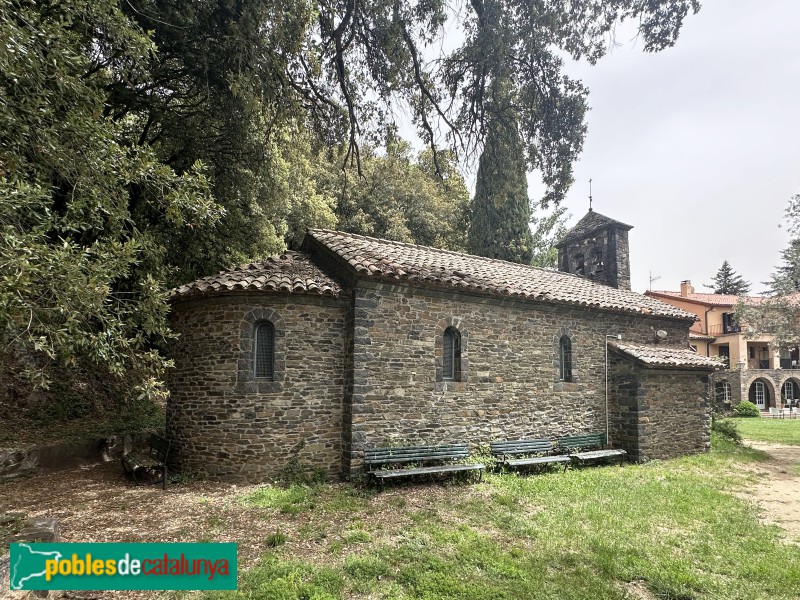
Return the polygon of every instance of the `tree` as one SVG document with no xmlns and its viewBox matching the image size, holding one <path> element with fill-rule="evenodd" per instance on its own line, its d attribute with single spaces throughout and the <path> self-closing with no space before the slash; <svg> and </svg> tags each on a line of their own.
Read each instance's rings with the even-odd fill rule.
<svg viewBox="0 0 800 600">
<path fill-rule="evenodd" d="M 622 20 L 637 21 L 645 52 L 657 51 L 674 44 L 687 13 L 699 10 L 699 0 L 609 0 L 565 4 L 557 2 L 521 3 L 517 0 L 473 0 L 462 7 L 435 0 L 422 3 L 405 0 L 322 0 L 313 3 L 292 0 L 279 4 L 266 0 L 233 3 L 216 0 L 142 0 L 120 4 L 128 15 L 152 35 L 158 49 L 148 68 L 149 77 L 116 82 L 109 113 L 131 122 L 142 143 L 160 146 L 160 155 L 178 170 L 192 158 L 205 155 L 212 171 L 223 177 L 223 166 L 234 171 L 227 176 L 239 181 L 249 177 L 247 169 L 238 170 L 240 161 L 250 165 L 266 160 L 261 140 L 248 134 L 258 128 L 268 137 L 287 123 L 310 128 L 325 146 L 345 141 L 344 164 L 360 164 L 360 145 L 377 146 L 387 123 L 395 123 L 403 106 L 432 150 L 447 146 L 465 156 L 477 154 L 490 126 L 488 100 L 498 64 L 506 65 L 510 95 L 518 100 L 518 122 L 528 169 L 540 171 L 547 188 L 542 205 L 560 201 L 571 182 L 571 165 L 582 147 L 586 93 L 582 85 L 562 74 L 562 54 L 595 62 L 608 50 L 615 25 Z M 441 39 L 455 27 L 463 33 L 463 45 L 443 53 Z M 222 205 L 227 205 L 214 180 L 216 196 Z M 438 167 L 438 152 L 432 158 Z"/>
<path fill-rule="evenodd" d="M 724 260 L 716 275 L 714 276 L 711 284 L 704 284 L 704 287 L 713 289 L 714 294 L 740 295 L 747 294 L 750 290 L 750 283 L 743 280 L 743 278 L 734 271 L 728 261 Z"/>
<path fill-rule="evenodd" d="M 562 74 L 560 53 L 595 61 L 606 52 L 609 34 L 620 19 L 636 19 L 646 52 L 673 45 L 687 13 L 700 7 L 697 0 L 609 0 L 602 2 L 520 4 L 511 0 L 473 0 L 464 11 L 451 10 L 445 1 L 300 1 L 142 0 L 120 3 L 103 0 L 0 0 L 0 225 L 2 232 L 0 325 L 6 348 L 20 355 L 30 351 L 63 366 L 86 360 L 107 366 L 113 373 L 141 373 L 140 383 L 152 382 L 165 363 L 154 350 L 168 334 L 164 287 L 243 260 L 274 252 L 293 242 L 306 225 L 333 226 L 335 199 L 316 183 L 319 169 L 313 158 L 324 149 L 343 145 L 342 165 L 360 165 L 361 149 L 376 146 L 399 105 L 405 106 L 432 150 L 427 163 L 441 175 L 453 161 L 438 148 L 446 145 L 470 158 L 496 123 L 488 109 L 498 61 L 509 66 L 504 79 L 515 102 L 519 136 L 529 169 L 539 170 L 548 189 L 541 204 L 560 201 L 571 180 L 571 163 L 580 149 L 584 133 L 585 89 Z M 464 31 L 464 44 L 451 52 L 433 54 L 446 30 L 454 25 Z M 493 28 L 484 26 L 488 13 L 504 15 Z"/>
<path fill-rule="evenodd" d="M 484 149 L 480 158 L 476 182 L 476 189 L 471 208 L 468 242 L 469 253 L 530 265 L 533 255 L 533 239 L 530 229 L 531 214 L 522 144 L 517 127 L 516 116 L 509 99 L 503 97 L 503 91 L 498 89 L 495 112 L 488 129 Z"/>
<path fill-rule="evenodd" d="M 324 186 L 328 188 L 324 193 L 335 196 L 337 204 L 336 213 L 341 230 L 366 235 L 460 251 L 465 247 L 466 218 L 469 196 L 466 186 L 457 169 L 454 154 L 440 151 L 438 175 L 432 159 L 432 152 L 427 150 L 412 158 L 409 143 L 389 134 L 384 157 L 366 148 L 362 148 L 362 177 L 354 177 L 340 169 L 336 159 L 329 163 L 329 174 Z"/>
<path fill-rule="evenodd" d="M 750 339 L 767 334 L 772 336 L 775 344 L 781 349 L 800 348 L 800 195 L 795 195 L 790 200 L 785 212 L 789 232 L 792 237 L 787 248 L 780 253 L 784 264 L 777 267 L 767 284 L 769 288 L 767 297 L 752 299 L 742 299 L 737 303 L 736 312 L 738 320 L 746 326 L 746 336 Z"/>
<path fill-rule="evenodd" d="M 792 197 L 785 212 L 789 231 L 792 237 L 787 248 L 781 252 L 782 264 L 778 266 L 768 282 L 764 282 L 768 287 L 767 294 L 773 296 L 785 295 L 800 291 L 800 194 Z"/>
<path fill-rule="evenodd" d="M 551 210 L 549 214 L 544 214 L 540 217 L 532 216 L 531 223 L 532 227 L 533 251 L 531 265 L 546 268 L 557 268 L 558 251 L 555 246 L 567 233 L 566 223 L 569 218 L 566 207 L 560 206 Z"/>
<path fill-rule="evenodd" d="M 136 210 L 148 211 L 168 231 L 202 227 L 220 216 L 200 165 L 189 165 L 179 174 L 161 163 L 151 150 L 130 144 L 124 125 L 103 116 L 109 81 L 135 75 L 153 48 L 147 37 L 121 14 L 117 3 L 109 0 L 49 2 L 2 0 L 0 7 L 0 135 L 0 343 L 3 355 L 4 380 L 13 370 L 26 370 L 30 378 L 45 386 L 52 369 L 77 368 L 86 363 L 98 365 L 114 377 L 134 373 L 132 395 L 154 390 L 166 361 L 153 349 L 170 335 L 166 320 L 163 250 L 151 231 L 133 217 Z M 101 56 L 104 67 L 95 66 Z"/>
</svg>

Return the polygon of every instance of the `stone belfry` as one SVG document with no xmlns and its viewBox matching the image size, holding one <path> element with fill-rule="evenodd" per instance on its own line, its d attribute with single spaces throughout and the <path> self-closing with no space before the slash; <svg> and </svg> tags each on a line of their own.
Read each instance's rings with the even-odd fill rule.
<svg viewBox="0 0 800 600">
<path fill-rule="evenodd" d="M 597 213 L 590 208 L 586 215 L 578 222 L 556 246 L 558 250 L 558 271 L 576 274 L 616 288 L 630 290 L 630 269 L 628 231 L 633 227 Z"/>
</svg>

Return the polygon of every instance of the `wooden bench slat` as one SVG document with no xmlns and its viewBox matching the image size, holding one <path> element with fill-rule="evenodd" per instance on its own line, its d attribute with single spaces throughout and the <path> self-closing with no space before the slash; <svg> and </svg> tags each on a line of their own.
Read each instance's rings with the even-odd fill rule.
<svg viewBox="0 0 800 600">
<path fill-rule="evenodd" d="M 541 440 L 524 440 L 514 441 L 490 442 L 490 449 L 492 454 L 514 454 L 552 452 L 553 446 L 549 439 Z"/>
<path fill-rule="evenodd" d="M 147 469 L 162 469 L 162 488 L 166 489 L 168 471 L 167 466 L 167 462 L 171 443 L 168 439 L 156 434 L 151 434 L 148 443 L 148 454 L 134 453 L 129 453 L 122 456 L 122 464 L 126 473 L 130 473 L 135 483 L 139 484 L 136 474 L 138 470 Z"/>
<path fill-rule="evenodd" d="M 512 467 L 539 464 L 546 464 L 551 463 L 555 464 L 562 463 L 567 463 L 571 460 L 569 456 L 563 455 L 556 455 L 552 456 L 543 456 L 504 460 L 497 463 Z"/>
<path fill-rule="evenodd" d="M 437 473 L 454 472 L 472 470 L 481 470 L 485 469 L 485 465 L 478 463 L 473 464 L 455 465 L 447 465 L 431 467 L 424 467 L 408 469 L 400 469 L 380 471 L 374 471 L 372 474 L 377 478 L 389 478 L 409 475 L 413 475 Z"/>
<path fill-rule="evenodd" d="M 370 462 L 400 461 L 420 459 L 436 460 L 437 459 L 458 459 L 470 456 L 468 452 L 464 452 L 462 453 L 432 453 L 428 454 L 422 453 L 412 453 L 372 456 L 368 458 L 365 457 L 365 461 Z"/>
<path fill-rule="evenodd" d="M 562 449 L 570 449 L 586 447 L 603 446 L 606 444 L 606 438 L 605 434 L 584 434 L 582 435 L 558 437 L 558 446 Z"/>
<path fill-rule="evenodd" d="M 365 449 L 364 456 L 364 463 L 368 470 L 367 474 L 382 484 L 383 480 L 389 478 L 424 474 L 429 473 L 442 473 L 464 471 L 476 471 L 482 472 L 486 467 L 481 464 L 442 464 L 427 466 L 418 466 L 410 468 L 376 469 L 376 467 L 383 465 L 404 463 L 410 465 L 428 462 L 446 463 L 448 461 L 461 460 L 469 457 L 469 450 L 466 443 L 422 446 L 386 447 Z"/>
<path fill-rule="evenodd" d="M 620 466 L 627 452 L 621 449 L 603 448 L 607 443 L 607 439 L 604 433 L 598 434 L 588 434 L 573 436 L 566 436 L 558 439 L 558 444 L 561 449 L 567 451 L 570 458 L 576 462 L 590 461 L 603 458 L 620 457 Z"/>
<path fill-rule="evenodd" d="M 515 467 L 542 464 L 564 464 L 565 470 L 570 460 L 567 456 L 559 455 L 552 455 L 554 448 L 552 442 L 549 438 L 538 438 L 534 439 L 510 440 L 490 442 L 490 450 L 493 455 L 498 458 L 497 464 L 506 467 Z M 507 458 L 508 456 L 535 455 L 516 459 Z"/>
<path fill-rule="evenodd" d="M 589 460 L 597 458 L 620 456 L 627 454 L 625 450 L 607 449 L 609 450 L 600 450 L 581 452 L 569 455 L 569 458 L 573 458 L 579 460 Z"/>
</svg>

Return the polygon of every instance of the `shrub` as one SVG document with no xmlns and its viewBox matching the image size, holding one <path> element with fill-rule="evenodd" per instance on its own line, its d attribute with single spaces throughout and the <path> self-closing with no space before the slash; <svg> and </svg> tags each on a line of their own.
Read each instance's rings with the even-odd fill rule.
<svg viewBox="0 0 800 600">
<path fill-rule="evenodd" d="M 719 418 L 713 417 L 711 428 L 720 435 L 737 443 L 741 443 L 741 435 L 737 427 L 737 423 L 731 419 Z"/>
<path fill-rule="evenodd" d="M 286 542 L 287 536 L 278 529 L 273 533 L 267 536 L 266 541 L 266 545 L 271 548 L 276 548 Z"/>
<path fill-rule="evenodd" d="M 754 404 L 748 401 L 742 401 L 733 408 L 734 415 L 737 417 L 760 417 L 760 411 L 758 407 Z"/>
</svg>

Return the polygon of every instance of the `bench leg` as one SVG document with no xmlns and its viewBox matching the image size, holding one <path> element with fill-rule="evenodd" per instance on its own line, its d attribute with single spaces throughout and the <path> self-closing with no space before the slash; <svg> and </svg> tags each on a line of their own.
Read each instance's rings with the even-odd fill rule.
<svg viewBox="0 0 800 600">
<path fill-rule="evenodd" d="M 167 484 L 168 472 L 168 468 L 166 464 L 165 463 L 163 467 L 162 486 L 162 490 L 166 490 Z"/>
</svg>

